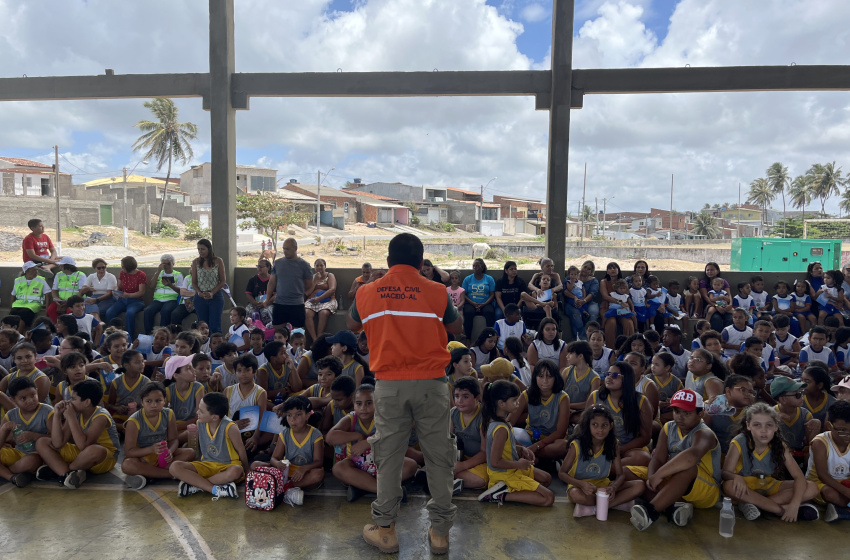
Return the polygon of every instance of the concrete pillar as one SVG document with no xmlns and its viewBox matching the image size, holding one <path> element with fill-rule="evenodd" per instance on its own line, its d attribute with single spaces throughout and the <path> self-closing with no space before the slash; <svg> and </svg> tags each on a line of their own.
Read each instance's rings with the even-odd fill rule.
<svg viewBox="0 0 850 560">
<path fill-rule="evenodd" d="M 214 252 L 225 261 L 228 282 L 232 285 L 237 258 L 236 241 L 236 142 L 235 111 L 232 107 L 230 97 L 232 76 L 235 71 L 234 28 L 234 0 L 209 0 L 210 22 L 209 30 L 210 90 L 211 185 L 212 213 L 212 241 Z"/>
<path fill-rule="evenodd" d="M 572 56 L 574 9 L 574 0 L 553 0 L 552 68 L 551 99 L 550 113 L 546 221 L 546 255 L 554 260 L 556 271 L 563 274 L 565 264 L 565 248 L 568 184 L 568 162 L 571 100 Z"/>
</svg>

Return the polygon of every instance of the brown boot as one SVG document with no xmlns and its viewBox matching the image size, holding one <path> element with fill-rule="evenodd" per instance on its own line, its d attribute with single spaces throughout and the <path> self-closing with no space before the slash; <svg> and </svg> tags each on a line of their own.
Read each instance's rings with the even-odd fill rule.
<svg viewBox="0 0 850 560">
<path fill-rule="evenodd" d="M 434 532 L 433 528 L 429 528 L 430 547 L 431 553 L 436 555 L 447 554 L 449 547 L 449 535 L 442 536 L 438 535 Z"/>
<path fill-rule="evenodd" d="M 399 548 L 398 538 L 395 529 L 394 523 L 387 528 L 383 528 L 376 524 L 368 524 L 364 526 L 363 533 L 364 540 L 369 544 L 376 547 L 383 553 L 394 553 L 398 552 Z"/>
</svg>

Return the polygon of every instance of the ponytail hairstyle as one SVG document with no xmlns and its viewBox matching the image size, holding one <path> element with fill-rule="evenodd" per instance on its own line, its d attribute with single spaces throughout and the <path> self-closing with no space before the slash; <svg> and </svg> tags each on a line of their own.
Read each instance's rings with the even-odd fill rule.
<svg viewBox="0 0 850 560">
<path fill-rule="evenodd" d="M 593 446 L 593 437 L 590 428 L 591 421 L 597 417 L 602 417 L 609 422 L 611 428 L 603 443 L 603 453 L 608 461 L 613 461 L 616 457 L 618 444 L 614 428 L 615 422 L 612 412 L 604 404 L 596 403 L 586 408 L 581 415 L 578 426 L 569 441 L 578 441 L 579 451 L 581 459 L 586 461 L 591 459 L 594 455 Z"/>
<path fill-rule="evenodd" d="M 70 336 L 78 334 L 79 330 L 78 324 L 75 318 L 70 314 L 64 314 L 57 317 L 57 322 L 62 324 L 67 334 L 64 336 Z M 53 333 L 57 332 L 56 327 L 49 320 L 43 324 L 46 324 L 50 330 L 51 329 Z"/>
<path fill-rule="evenodd" d="M 123 374 L 127 371 L 126 367 L 132 359 L 136 356 L 142 356 L 144 359 L 144 355 L 140 352 L 136 350 L 132 349 L 128 349 L 123 353 L 121 360 L 121 366 L 115 370 L 115 374 Z"/>
<path fill-rule="evenodd" d="M 521 369 L 525 367 L 529 367 L 529 365 L 523 356 L 523 348 L 521 340 L 517 337 L 509 337 L 505 340 L 503 353 L 508 357 L 508 354 L 513 359 L 517 360 L 518 366 Z"/>
<path fill-rule="evenodd" d="M 200 352 L 201 344 L 199 337 L 191 331 L 182 331 L 177 335 L 177 339 L 187 343 L 191 348 L 191 354 L 196 354 Z"/>
<path fill-rule="evenodd" d="M 654 353 L 651 346 L 641 333 L 635 333 L 627 338 L 623 344 L 619 346 L 616 352 L 616 356 L 624 356 L 633 351 L 631 347 L 633 342 L 638 341 L 642 343 L 643 350 L 642 351 L 645 357 L 651 357 Z"/>
<path fill-rule="evenodd" d="M 458 347 L 451 350 L 450 355 L 450 361 L 446 368 L 446 375 L 449 376 L 453 375 L 455 365 L 461 361 L 465 356 L 472 354 L 471 350 L 465 347 Z"/>
<path fill-rule="evenodd" d="M 640 410 L 640 399 L 641 395 L 637 392 L 635 385 L 634 372 L 632 368 L 628 363 L 622 361 L 618 361 L 610 366 L 617 369 L 622 379 L 622 414 L 625 431 L 636 437 L 639 435 L 641 427 Z M 598 402 L 606 402 L 610 394 L 606 385 L 604 383 L 598 391 L 597 396 Z"/>
<path fill-rule="evenodd" d="M 831 378 L 829 373 L 827 364 L 821 361 L 815 360 L 816 361 L 809 362 L 804 372 L 810 376 L 814 382 L 815 385 L 821 385 L 821 389 L 825 392 L 830 392 L 831 384 Z"/>
<path fill-rule="evenodd" d="M 81 353 L 88 361 L 90 363 L 94 360 L 92 352 L 92 347 L 89 342 L 77 336 L 68 336 L 63 340 L 71 347 L 73 351 Z"/>
<path fill-rule="evenodd" d="M 673 355 L 668 352 L 659 352 L 658 354 L 654 355 L 652 359 L 653 361 L 658 360 L 666 367 L 671 368 L 671 370 L 675 367 L 676 361 Z"/>
<path fill-rule="evenodd" d="M 711 366 L 711 373 L 723 381 L 728 377 L 729 371 L 719 358 L 718 358 L 711 352 L 703 348 L 698 348 L 693 351 L 693 355 L 699 353 L 702 358 Z"/>
<path fill-rule="evenodd" d="M 499 417 L 497 403 L 500 401 L 505 401 L 519 396 L 520 392 L 517 386 L 513 382 L 501 379 L 494 382 L 486 384 L 483 390 L 482 397 L 482 418 L 485 426 L 492 422 L 507 422 L 506 418 Z"/>
<path fill-rule="evenodd" d="M 66 369 L 73 367 L 79 364 L 87 365 L 89 362 L 84 354 L 76 351 L 71 352 L 61 357 L 60 364 L 60 369 L 64 375 Z"/>
<path fill-rule="evenodd" d="M 480 333 L 476 340 L 474 346 L 480 349 L 481 346 L 487 339 L 498 335 L 497 331 L 491 327 L 485 327 Z M 500 356 L 497 343 L 490 351 L 488 363 Z M 479 366 L 481 364 L 475 364 Z"/>
<path fill-rule="evenodd" d="M 762 402 L 757 402 L 746 409 L 744 421 L 740 423 L 739 430 L 735 435 L 740 434 L 744 434 L 747 442 L 747 449 L 742 451 L 742 453 L 749 453 L 751 458 L 755 448 L 755 442 L 749 427 L 749 423 L 751 422 L 754 415 L 759 414 L 769 416 L 776 425 L 776 431 L 773 438 L 768 445 L 771 451 L 771 457 L 774 463 L 775 468 L 773 473 L 766 473 L 778 480 L 785 480 L 784 455 L 786 446 L 781 433 L 781 421 L 779 413 L 776 409 Z"/>
<path fill-rule="evenodd" d="M 116 331 L 108 335 L 101 349 L 101 354 L 106 355 L 110 355 L 110 348 L 113 342 L 120 339 L 127 341 L 127 335 L 122 331 Z"/>
</svg>

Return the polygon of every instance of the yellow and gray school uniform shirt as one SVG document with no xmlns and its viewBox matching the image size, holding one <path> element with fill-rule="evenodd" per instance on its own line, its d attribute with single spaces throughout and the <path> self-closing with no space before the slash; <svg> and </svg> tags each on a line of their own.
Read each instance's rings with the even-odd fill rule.
<svg viewBox="0 0 850 560">
<path fill-rule="evenodd" d="M 777 462 L 772 456 L 771 447 L 768 445 L 762 454 L 760 455 L 749 449 L 747 440 L 745 434 L 739 434 L 730 442 L 730 449 L 734 446 L 739 452 L 739 457 L 735 469 L 735 473 L 745 477 L 756 476 L 760 474 L 771 478 L 777 467 Z M 777 459 L 781 462 L 785 458 L 781 457 Z"/>
<path fill-rule="evenodd" d="M 655 375 L 650 374 L 648 377 L 657 387 L 659 391 L 659 400 L 664 401 L 669 401 L 675 393 L 683 387 L 682 381 L 674 375 L 671 374 L 666 383 L 662 383 Z M 669 406 L 663 410 L 665 412 L 670 411 Z"/>
<path fill-rule="evenodd" d="M 50 422 L 53 416 L 53 407 L 39 402 L 37 410 L 27 417 L 25 413 L 21 412 L 19 408 L 12 409 L 5 414 L 3 418 L 3 422 L 12 422 L 25 431 L 48 435 L 48 422 Z M 25 450 L 22 444 L 16 444 L 15 448 L 19 451 L 25 454 L 35 453 L 34 444 L 30 450 Z"/>
<path fill-rule="evenodd" d="M 827 474 L 837 481 L 841 481 L 850 479 L 850 447 L 843 452 L 840 452 L 832 437 L 831 432 L 825 432 L 816 436 L 812 441 L 819 441 L 825 444 L 827 452 Z M 807 479 L 823 485 L 823 481 L 819 478 L 814 461 L 813 453 L 810 453 L 806 475 Z"/>
<path fill-rule="evenodd" d="M 615 406 L 609 395 L 604 403 L 612 413 L 614 420 L 614 429 L 616 438 L 621 446 L 626 444 L 633 440 L 636 436 L 626 429 L 624 423 L 623 412 L 622 408 Z M 648 401 L 644 395 L 639 394 L 638 409 L 640 410 L 644 405 Z M 592 404 L 599 402 L 599 395 L 597 390 L 592 393 Z"/>
<path fill-rule="evenodd" d="M 352 358 L 351 360 L 346 363 L 343 367 L 340 377 L 345 376 L 351 377 L 352 379 L 356 379 L 356 372 L 358 368 L 362 369 L 362 365 L 358 362 Z"/>
<path fill-rule="evenodd" d="M 554 393 L 545 400 L 541 399 L 540 404 L 534 405 L 528 400 L 528 391 L 522 391 L 528 403 L 528 413 L 527 426 L 526 430 L 530 432 L 535 429 L 539 430 L 542 436 L 547 436 L 553 433 L 557 427 L 560 403 L 566 398 L 569 398 L 566 392 L 562 391 L 556 394 Z"/>
<path fill-rule="evenodd" d="M 174 416 L 174 412 L 168 408 L 164 408 L 153 423 L 147 416 L 143 410 L 139 410 L 129 417 L 126 423 L 134 423 L 138 431 L 137 442 L 137 447 L 142 448 L 152 446 L 162 441 L 168 441 L 168 427 L 169 423 Z"/>
<path fill-rule="evenodd" d="M 310 398 L 309 397 L 321 398 L 330 396 L 330 389 L 325 390 L 322 386 L 318 384 L 314 384 L 309 387 L 299 394 L 303 396 Z"/>
<path fill-rule="evenodd" d="M 665 424 L 663 429 L 667 437 L 668 461 L 674 459 L 678 454 L 691 448 L 693 444 L 694 435 L 700 432 L 710 434 L 715 441 L 714 447 L 701 458 L 698 464 L 698 472 L 697 477 L 705 483 L 714 486 L 719 486 L 721 479 L 721 448 L 716 436 L 712 430 L 702 421 L 685 435 L 673 420 Z"/>
<path fill-rule="evenodd" d="M 298 441 L 289 427 L 284 428 L 283 432 L 278 436 L 285 447 L 285 457 L 291 464 L 299 467 L 310 464 L 314 461 L 314 447 L 316 442 L 323 441 L 323 437 L 320 431 L 313 427 L 308 425 L 308 433 L 301 442 Z"/>
<path fill-rule="evenodd" d="M 509 471 L 509 469 L 502 469 L 494 467 L 492 453 L 494 435 L 497 430 L 504 429 L 507 435 L 507 438 L 502 453 L 502 458 L 511 461 L 517 461 L 519 457 L 516 447 L 516 441 L 511 428 L 508 423 L 501 421 L 491 421 L 488 427 L 486 435 L 486 445 L 487 467 L 488 471 L 504 473 Z"/>
<path fill-rule="evenodd" d="M 174 411 L 176 421 L 185 421 L 195 417 L 201 398 L 200 393 L 204 388 L 201 383 L 194 381 L 184 394 L 180 394 L 175 383 L 170 385 L 166 389 L 166 400 L 168 401 L 170 409 Z"/>
<path fill-rule="evenodd" d="M 364 424 L 362 420 L 357 415 L 354 411 L 345 415 L 350 419 L 351 425 L 351 431 L 359 433 L 366 438 L 375 434 L 375 423 L 374 416 L 369 425 Z"/>
<path fill-rule="evenodd" d="M 567 371 L 567 375 L 565 385 L 565 390 L 570 399 L 570 403 L 585 403 L 591 392 L 591 385 L 595 379 L 599 379 L 599 374 L 595 372 L 591 366 L 588 366 L 587 370 L 579 377 L 575 366 L 570 366 Z"/>
<path fill-rule="evenodd" d="M 569 470 L 569 475 L 574 478 L 581 480 L 596 480 L 608 478 L 610 473 L 613 462 L 607 458 L 604 452 L 604 446 L 587 458 L 584 458 L 578 440 L 572 440 L 569 445 L 574 448 L 576 458 Z"/>
<path fill-rule="evenodd" d="M 259 396 L 267 391 L 255 383 L 252 388 L 248 393 L 243 395 L 240 389 L 239 385 L 233 385 L 225 388 L 224 393 L 228 400 L 229 404 L 229 411 L 231 416 L 235 415 L 241 408 L 253 406 L 257 405 Z"/>
<path fill-rule="evenodd" d="M 729 446 L 732 438 L 732 434 L 735 430 L 736 426 L 740 424 L 743 419 L 747 408 L 741 408 L 736 414 L 731 416 L 727 415 L 711 415 L 711 429 L 717 437 L 720 444 L 721 453 L 724 454 L 728 453 Z"/>
<path fill-rule="evenodd" d="M 805 446 L 806 428 L 805 424 L 809 421 L 813 419 L 812 413 L 803 406 L 797 409 L 794 417 L 790 423 L 782 420 L 779 425 L 783 439 L 786 444 L 792 451 L 801 451 Z M 775 409 L 779 412 L 779 405 L 775 405 Z"/>
<path fill-rule="evenodd" d="M 836 402 L 836 398 L 825 391 L 823 393 L 825 398 L 822 400 L 820 405 L 815 407 L 811 404 L 806 395 L 803 396 L 803 407 L 809 410 L 814 418 L 821 422 L 821 426 L 825 429 L 828 412 L 831 406 Z"/>
<path fill-rule="evenodd" d="M 291 373 L 290 368 L 284 364 L 280 370 L 275 370 L 271 363 L 266 363 L 258 369 L 267 373 L 267 377 L 268 391 L 280 390 L 284 390 L 287 388 Z"/>
<path fill-rule="evenodd" d="M 29 373 L 24 373 L 20 370 L 16 369 L 12 371 L 8 377 L 10 383 L 13 379 L 20 378 L 28 378 L 34 382 L 43 377 L 47 377 L 46 374 L 37 368 L 33 368 Z"/>
<path fill-rule="evenodd" d="M 109 386 L 116 377 L 115 371 L 120 365 L 112 358 L 110 354 L 94 359 L 92 363 L 109 363 L 113 368 L 108 370 L 100 369 L 97 370 L 104 392 L 107 392 Z"/>
<path fill-rule="evenodd" d="M 335 404 L 332 400 L 329 404 L 331 412 L 333 416 L 333 424 L 335 425 L 341 420 L 349 414 L 351 414 L 342 409 L 335 406 Z"/>
<path fill-rule="evenodd" d="M 227 434 L 229 427 L 236 424 L 229 417 L 225 416 L 221 421 L 219 425 L 214 432 L 210 430 L 209 423 L 204 423 L 199 426 L 199 447 L 201 451 L 201 460 L 204 461 L 225 464 L 240 463 L 239 455 Z"/>
<path fill-rule="evenodd" d="M 60 400 L 69 401 L 71 400 L 71 387 L 69 381 L 65 380 L 60 382 L 57 386 L 55 396 L 54 403 Z"/>
<path fill-rule="evenodd" d="M 450 415 L 454 433 L 457 439 L 463 443 L 463 454 L 467 457 L 472 457 L 480 452 L 482 443 L 481 438 L 483 418 L 481 412 L 482 405 L 478 402 L 471 418 L 466 418 L 455 406 L 451 410 Z"/>
<path fill-rule="evenodd" d="M 147 384 L 151 382 L 150 379 L 142 375 L 133 383 L 128 383 L 126 379 L 126 374 L 121 374 L 112 381 L 111 385 L 116 391 L 118 399 L 117 405 L 125 406 L 132 402 L 140 402 L 139 396 L 142 390 Z"/>
<path fill-rule="evenodd" d="M 101 433 L 96 443 L 107 449 L 108 453 L 108 457 L 114 457 L 120 445 L 117 431 L 114 420 L 110 414 L 105 408 L 98 406 L 90 418 L 86 421 L 83 420 L 82 414 L 77 414 L 77 419 L 83 432 L 87 433 L 94 419 L 101 416 L 105 417 L 108 421 L 107 427 Z"/>
<path fill-rule="evenodd" d="M 700 395 L 703 399 L 707 399 L 708 395 L 705 387 L 707 382 L 711 379 L 720 379 L 713 374 L 712 372 L 702 376 L 696 377 L 688 370 L 684 385 L 684 389 L 689 389 Z"/>
</svg>

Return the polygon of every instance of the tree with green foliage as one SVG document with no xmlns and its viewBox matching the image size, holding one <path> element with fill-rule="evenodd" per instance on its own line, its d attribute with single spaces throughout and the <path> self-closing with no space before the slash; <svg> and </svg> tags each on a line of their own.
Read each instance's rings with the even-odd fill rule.
<svg viewBox="0 0 850 560">
<path fill-rule="evenodd" d="M 764 178 L 757 178 L 751 182 L 748 194 L 747 203 L 751 203 L 756 204 L 761 207 L 760 220 L 761 226 L 760 230 L 764 234 L 764 225 L 767 207 L 772 201 L 775 195 L 768 184 L 768 180 Z"/>
<path fill-rule="evenodd" d="M 794 178 L 791 183 L 789 189 L 789 194 L 792 206 L 802 209 L 803 215 L 805 215 L 806 206 L 812 202 L 811 176 L 807 175 L 800 175 Z"/>
<path fill-rule="evenodd" d="M 719 237 L 719 229 L 717 225 L 716 220 L 709 212 L 702 211 L 694 217 L 693 226 L 692 231 L 697 235 L 703 236 L 709 239 L 714 239 Z"/>
<path fill-rule="evenodd" d="M 787 222 L 786 209 L 786 189 L 790 187 L 790 179 L 787 166 L 783 166 L 780 162 L 775 162 L 766 171 L 768 186 L 774 195 L 781 196 L 783 204 L 783 226 Z M 785 237 L 786 232 L 783 228 L 783 237 Z"/>
<path fill-rule="evenodd" d="M 243 220 L 238 224 L 241 230 L 254 229 L 271 239 L 273 248 L 276 253 L 278 244 L 278 235 L 281 229 L 285 230 L 292 224 L 305 224 L 313 216 L 310 212 L 299 211 L 293 203 L 271 192 L 263 192 L 256 194 L 238 194 L 236 207 L 238 219 Z"/>
<path fill-rule="evenodd" d="M 145 151 L 143 160 L 156 159 L 157 171 L 160 171 L 167 162 L 168 167 L 158 223 L 158 228 L 162 227 L 165 202 L 167 198 L 168 183 L 170 179 L 173 161 L 176 160 L 185 165 L 193 156 L 193 152 L 189 141 L 197 139 L 197 126 L 189 122 L 179 122 L 177 108 L 171 99 L 159 97 L 144 103 L 143 106 L 151 111 L 157 120 L 142 120 L 134 125 L 144 133 L 131 145 L 135 151 Z"/>
<path fill-rule="evenodd" d="M 841 195 L 841 187 L 845 186 L 848 182 L 848 178 L 844 177 L 840 166 L 836 166 L 835 162 L 823 164 L 814 164 L 806 173 L 810 178 L 810 184 L 814 198 L 820 199 L 823 214 L 825 214 L 825 204 L 826 200 L 835 195 Z"/>
</svg>

